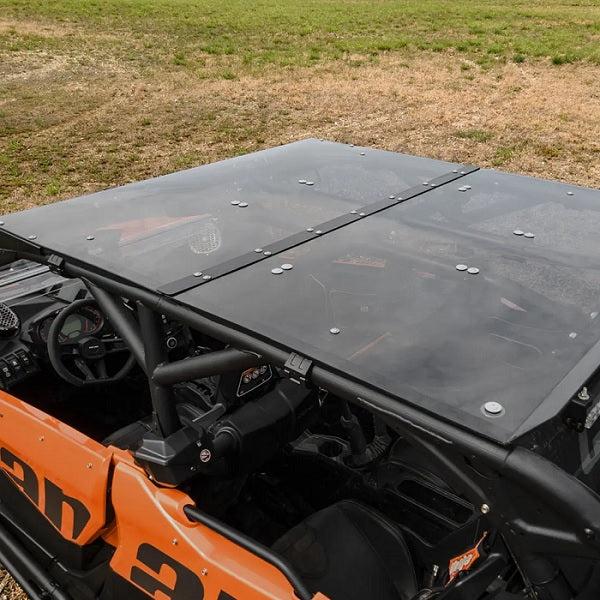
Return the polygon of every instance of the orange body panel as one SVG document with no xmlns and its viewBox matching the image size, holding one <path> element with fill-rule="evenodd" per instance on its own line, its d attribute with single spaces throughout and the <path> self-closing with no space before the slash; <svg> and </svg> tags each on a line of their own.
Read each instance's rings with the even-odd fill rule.
<svg viewBox="0 0 600 600">
<path fill-rule="evenodd" d="M 295 600 L 296 596 L 289 582 L 276 568 L 213 531 L 200 524 L 189 522 L 183 511 L 183 506 L 194 503 L 188 496 L 178 490 L 157 487 L 125 452 L 115 451 L 115 469 L 111 496 L 116 516 L 116 533 L 112 532 L 106 539 L 118 545 L 110 565 L 117 573 L 137 585 L 132 574 L 142 571 L 147 582 L 158 581 L 154 596 L 157 600 L 178 595 L 172 591 L 179 583 L 179 577 L 190 577 L 185 573 L 179 576 L 166 560 L 158 567 L 151 568 L 139 560 L 140 548 L 149 546 L 173 560 L 198 576 L 198 582 L 188 582 L 206 600 L 230 599 L 237 600 Z M 324 596 L 318 595 L 323 600 L 327 600 Z M 141 588 L 148 590 L 148 585 Z"/>
<path fill-rule="evenodd" d="M 0 466 L 12 480 L 48 519 L 64 538 L 79 545 L 86 544 L 96 539 L 106 524 L 107 506 L 107 491 L 112 451 L 58 420 L 4 392 L 0 392 Z"/>
</svg>

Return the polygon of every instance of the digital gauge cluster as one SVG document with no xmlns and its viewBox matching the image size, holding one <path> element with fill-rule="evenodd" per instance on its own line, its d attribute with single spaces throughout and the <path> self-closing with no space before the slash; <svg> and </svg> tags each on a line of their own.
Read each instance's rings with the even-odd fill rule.
<svg viewBox="0 0 600 600">
<path fill-rule="evenodd" d="M 84 306 L 75 313 L 68 316 L 58 336 L 59 342 L 74 341 L 86 336 L 98 334 L 104 325 L 104 320 L 101 312 L 95 306 Z M 38 326 L 38 334 L 40 339 L 45 343 L 48 341 L 50 328 L 57 314 L 54 314 L 43 319 Z"/>
</svg>

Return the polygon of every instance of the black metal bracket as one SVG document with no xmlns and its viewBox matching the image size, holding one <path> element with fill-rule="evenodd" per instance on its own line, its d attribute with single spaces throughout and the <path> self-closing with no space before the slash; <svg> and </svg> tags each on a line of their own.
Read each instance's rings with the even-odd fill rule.
<svg viewBox="0 0 600 600">
<path fill-rule="evenodd" d="M 299 384 L 308 382 L 309 373 L 314 363 L 309 359 L 297 353 L 293 352 L 286 361 L 284 365 L 284 371 L 289 377 L 291 381 Z"/>
</svg>

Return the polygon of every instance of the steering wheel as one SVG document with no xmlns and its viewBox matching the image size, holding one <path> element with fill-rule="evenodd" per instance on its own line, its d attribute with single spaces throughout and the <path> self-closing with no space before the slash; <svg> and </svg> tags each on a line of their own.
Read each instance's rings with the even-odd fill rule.
<svg viewBox="0 0 600 600">
<path fill-rule="evenodd" d="M 124 378 L 132 370 L 136 360 L 121 338 L 117 336 L 98 338 L 91 334 L 84 334 L 72 340 L 61 341 L 59 337 L 67 319 L 84 307 L 93 306 L 97 304 L 91 299 L 82 299 L 74 302 L 62 310 L 53 321 L 48 333 L 47 348 L 50 362 L 58 374 L 66 381 L 76 386 L 82 386 L 115 382 Z M 115 354 L 123 354 L 123 363 L 112 375 L 108 371 L 106 357 Z M 71 359 L 81 376 L 73 373 L 65 364 L 65 358 Z"/>
</svg>

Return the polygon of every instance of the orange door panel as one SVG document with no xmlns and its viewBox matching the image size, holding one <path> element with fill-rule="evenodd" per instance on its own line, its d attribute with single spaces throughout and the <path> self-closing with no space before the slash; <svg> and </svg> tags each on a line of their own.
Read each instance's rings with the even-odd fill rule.
<svg viewBox="0 0 600 600">
<path fill-rule="evenodd" d="M 12 481 L 66 539 L 79 545 L 86 544 L 96 539 L 106 524 L 107 506 L 107 490 L 112 451 L 51 416 L 4 392 L 0 392 L 0 466 Z"/>
<path fill-rule="evenodd" d="M 157 600 L 297 600 L 292 587 L 279 570 L 203 525 L 189 521 L 183 511 L 183 506 L 194 503 L 189 497 L 177 489 L 158 488 L 125 452 L 115 451 L 115 466 L 111 496 L 116 518 L 116 528 L 106 539 L 117 548 L 110 565 L 116 572 Z M 315 599 L 328 600 L 318 593 Z"/>
</svg>

